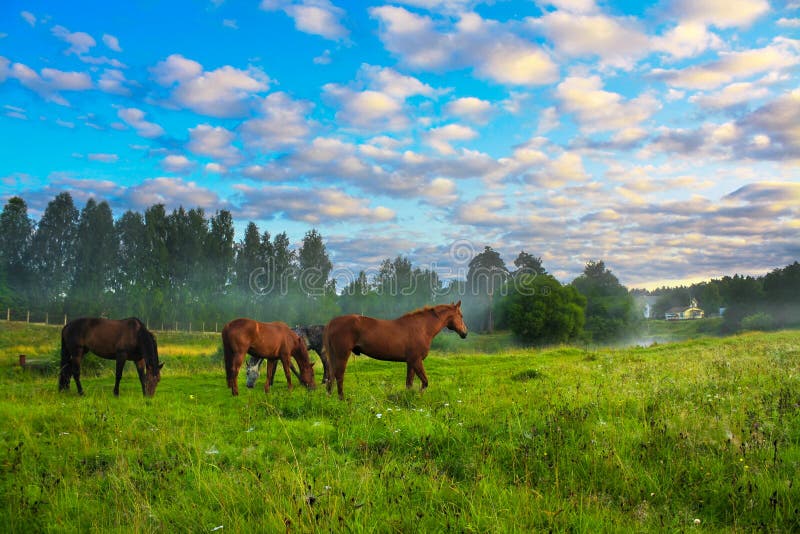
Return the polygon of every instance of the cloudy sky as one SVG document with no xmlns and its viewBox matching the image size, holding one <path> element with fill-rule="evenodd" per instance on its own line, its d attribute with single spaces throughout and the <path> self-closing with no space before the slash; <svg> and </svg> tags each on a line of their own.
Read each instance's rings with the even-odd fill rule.
<svg viewBox="0 0 800 534">
<path fill-rule="evenodd" d="M 0 200 L 20 193 L 36 219 L 58 191 L 71 191 L 80 207 L 91 196 L 109 201 L 117 216 L 130 209 L 142 211 L 152 204 L 232 210 L 239 232 L 250 219 L 274 234 L 285 230 L 296 244 L 311 227 L 323 233 L 337 270 L 374 268 L 382 258 L 403 254 L 446 275 L 486 245 L 494 246 L 510 265 L 521 249 L 543 258 L 545 267 L 565 282 L 572 279 L 589 259 L 603 259 L 627 286 L 645 287 L 739 273 L 762 273 L 800 258 L 800 0 L 665 0 L 656 2 L 572 0 L 398 0 L 391 2 L 328 0 L 196 0 L 112 2 L 4 0 L 0 14 Z"/>
</svg>

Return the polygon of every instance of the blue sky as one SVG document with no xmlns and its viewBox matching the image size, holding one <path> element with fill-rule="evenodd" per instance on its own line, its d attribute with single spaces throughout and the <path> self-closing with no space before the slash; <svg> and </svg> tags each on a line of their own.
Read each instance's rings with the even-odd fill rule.
<svg viewBox="0 0 800 534">
<path fill-rule="evenodd" d="M 543 258 L 546 269 L 567 282 L 591 259 L 603 259 L 627 286 L 643 287 L 743 273 L 761 273 L 800 258 L 800 2 L 756 0 L 669 0 L 658 2 L 408 0 L 391 2 L 323 0 L 72 2 L 6 1 L 0 12 L 0 198 L 22 195 L 35 219 L 58 192 L 70 190 L 80 207 L 90 197 L 109 201 L 117 217 L 128 209 L 142 211 L 152 204 L 232 210 L 239 232 L 250 219 L 274 234 L 285 230 L 296 244 L 311 227 L 323 233 L 338 273 L 373 268 L 384 258 L 407 254 L 414 263 L 456 275 L 471 253 L 491 244 L 510 265 L 521 249 Z"/>
</svg>

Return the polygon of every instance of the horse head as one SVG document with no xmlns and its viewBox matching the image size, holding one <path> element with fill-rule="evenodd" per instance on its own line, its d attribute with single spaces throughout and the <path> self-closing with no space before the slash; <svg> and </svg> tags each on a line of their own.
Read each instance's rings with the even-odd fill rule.
<svg viewBox="0 0 800 534">
<path fill-rule="evenodd" d="M 264 359 L 251 356 L 248 360 L 246 367 L 246 375 L 247 379 L 246 384 L 247 387 L 252 389 L 254 387 L 257 380 L 259 376 L 259 368 Z"/>
<path fill-rule="evenodd" d="M 157 343 L 155 338 L 152 333 L 143 328 L 140 332 L 140 339 L 143 346 L 142 350 L 145 361 L 145 396 L 153 396 L 160 379 L 160 371 L 164 364 L 160 362 L 158 356 Z"/>
<path fill-rule="evenodd" d="M 295 334 L 294 347 L 292 353 L 300 368 L 298 373 L 296 374 L 301 383 L 310 389 L 316 388 L 313 369 L 313 364 L 310 360 L 309 354 L 305 343 L 303 339 Z"/>
<path fill-rule="evenodd" d="M 452 311 L 449 316 L 446 326 L 449 329 L 458 333 L 462 339 L 467 338 L 468 330 L 466 325 L 464 322 L 461 310 L 461 300 L 451 306 Z"/>
</svg>

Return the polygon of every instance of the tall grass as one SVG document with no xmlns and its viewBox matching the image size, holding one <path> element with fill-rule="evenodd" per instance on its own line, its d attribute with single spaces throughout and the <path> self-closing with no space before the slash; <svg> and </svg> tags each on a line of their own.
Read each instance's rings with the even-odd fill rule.
<svg viewBox="0 0 800 534">
<path fill-rule="evenodd" d="M 615 531 L 755 530 L 792 531 L 800 530 L 800 488 L 800 332 L 753 334 L 626 349 L 560 347 L 536 351 L 496 342 L 498 350 L 455 353 L 448 348 L 434 351 L 425 362 L 431 385 L 425 393 L 404 388 L 405 366 L 353 356 L 345 376 L 346 402 L 298 386 L 290 393 L 281 375 L 268 395 L 259 387 L 232 398 L 226 388 L 216 336 L 159 337 L 160 354 L 166 365 L 155 398 L 144 399 L 132 368 L 124 376 L 119 399 L 112 396 L 113 369 L 101 369 L 84 380 L 85 396 L 58 393 L 55 377 L 35 375 L 15 368 L 13 351 L 27 339 L 44 354 L 53 354 L 58 330 L 12 329 L 0 325 L 0 523 L 9 531 L 211 531 L 221 525 L 225 532 L 278 531 L 384 532 L 409 531 L 507 532 L 540 530 Z"/>
</svg>

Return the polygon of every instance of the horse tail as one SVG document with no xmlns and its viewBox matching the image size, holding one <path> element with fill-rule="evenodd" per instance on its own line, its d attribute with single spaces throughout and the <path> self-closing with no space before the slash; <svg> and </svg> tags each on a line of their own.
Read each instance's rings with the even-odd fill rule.
<svg viewBox="0 0 800 534">
<path fill-rule="evenodd" d="M 234 364 L 234 353 L 230 343 L 228 325 L 226 325 L 223 329 L 221 334 L 223 345 L 224 364 L 226 373 L 226 378 L 229 384 L 230 385 L 236 378 L 233 368 Z"/>
<path fill-rule="evenodd" d="M 69 388 L 71 359 L 65 338 L 67 334 L 67 329 L 69 325 L 65 325 L 62 329 L 61 334 L 61 357 L 59 379 L 59 390 L 65 390 Z"/>
</svg>

